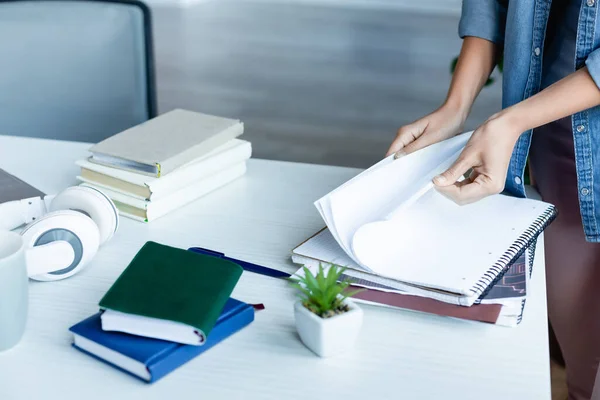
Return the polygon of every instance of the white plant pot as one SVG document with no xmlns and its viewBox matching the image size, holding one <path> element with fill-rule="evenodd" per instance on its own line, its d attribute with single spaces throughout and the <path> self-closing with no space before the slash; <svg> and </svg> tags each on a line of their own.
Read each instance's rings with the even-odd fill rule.
<svg viewBox="0 0 600 400">
<path fill-rule="evenodd" d="M 308 348 L 321 357 L 330 357 L 347 351 L 353 347 L 359 335 L 363 319 L 363 311 L 354 302 L 347 298 L 344 302 L 351 309 L 343 314 L 339 314 L 329 318 L 322 318 L 313 313 L 303 306 L 301 301 L 297 301 L 294 306 L 295 310 L 295 320 L 298 333 L 302 341 Z"/>
</svg>

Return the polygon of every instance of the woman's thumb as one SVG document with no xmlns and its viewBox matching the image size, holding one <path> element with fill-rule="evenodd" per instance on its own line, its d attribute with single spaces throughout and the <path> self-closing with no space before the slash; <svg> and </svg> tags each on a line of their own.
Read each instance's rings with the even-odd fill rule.
<svg viewBox="0 0 600 400">
<path fill-rule="evenodd" d="M 470 170 L 473 165 L 469 158 L 461 155 L 457 161 L 449 168 L 444 172 L 433 179 L 434 184 L 438 186 L 447 186 L 455 184 L 461 177 Z"/>
</svg>

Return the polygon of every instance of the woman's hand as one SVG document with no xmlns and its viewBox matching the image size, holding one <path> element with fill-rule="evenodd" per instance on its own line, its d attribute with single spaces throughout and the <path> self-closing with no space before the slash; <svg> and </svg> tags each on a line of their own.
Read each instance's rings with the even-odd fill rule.
<svg viewBox="0 0 600 400">
<path fill-rule="evenodd" d="M 399 156 L 410 153 L 430 145 L 449 138 L 461 133 L 466 119 L 466 113 L 458 108 L 447 103 L 432 113 L 410 124 L 404 126 L 400 128 L 385 157 L 395 153 Z"/>
<path fill-rule="evenodd" d="M 492 116 L 483 124 L 475 130 L 458 159 L 450 168 L 433 180 L 438 191 L 458 204 L 463 205 L 477 201 L 487 196 L 500 193 L 504 188 L 508 166 L 514 146 L 521 132 L 521 128 L 512 121 L 509 114 L 501 112 Z M 465 180 L 458 182 L 459 178 L 470 172 L 469 176 Z"/>
<path fill-rule="evenodd" d="M 501 111 L 490 118 L 474 132 L 455 164 L 442 174 L 434 179 L 434 183 L 439 191 L 459 204 L 466 204 L 503 191 L 508 167 L 514 146 L 521 133 L 586 109 L 600 105 L 600 89 L 591 76 L 587 67 L 583 67 L 534 95 Z M 458 177 L 473 169 L 469 177 L 463 181 L 457 183 Z"/>
<path fill-rule="evenodd" d="M 463 126 L 475 100 L 496 65 L 498 50 L 497 46 L 492 42 L 478 37 L 469 36 L 464 39 L 444 105 L 432 113 L 410 124 L 400 128 L 395 139 L 389 149 L 386 156 L 396 153 L 400 155 L 410 153 L 453 136 L 462 132 Z"/>
</svg>

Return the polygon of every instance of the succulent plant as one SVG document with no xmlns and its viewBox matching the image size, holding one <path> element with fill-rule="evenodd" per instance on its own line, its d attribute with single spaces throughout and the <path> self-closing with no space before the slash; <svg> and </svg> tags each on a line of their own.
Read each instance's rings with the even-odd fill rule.
<svg viewBox="0 0 600 400">
<path fill-rule="evenodd" d="M 328 318 L 349 311 L 349 306 L 343 302 L 347 298 L 353 296 L 363 290 L 346 291 L 351 284 L 346 280 L 342 280 L 343 274 L 346 268 L 334 264 L 326 270 L 321 263 L 315 276 L 305 265 L 303 268 L 303 276 L 294 277 L 290 277 L 291 285 L 298 290 L 303 305 L 309 310 L 322 318 Z"/>
</svg>

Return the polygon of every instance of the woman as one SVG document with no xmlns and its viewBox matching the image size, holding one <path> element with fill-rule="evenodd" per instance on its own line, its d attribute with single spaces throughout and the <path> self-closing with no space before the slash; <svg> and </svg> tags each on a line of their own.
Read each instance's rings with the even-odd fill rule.
<svg viewBox="0 0 600 400">
<path fill-rule="evenodd" d="M 430 114 L 400 129 L 388 152 L 401 156 L 460 133 L 474 101 L 499 59 L 503 55 L 503 109 L 477 128 L 456 163 L 433 181 L 437 189 L 459 204 L 466 204 L 502 191 L 517 196 L 526 196 L 523 181 L 524 170 L 528 157 L 537 189 L 545 200 L 557 206 L 560 215 L 545 232 L 548 306 L 548 314 L 565 360 L 570 399 L 592 399 L 600 351 L 600 223 L 600 106 L 600 21 L 597 0 L 525 0 L 511 1 L 489 0 L 464 0 L 459 32 L 463 43 L 456 69 L 445 101 L 441 107 Z M 469 179 L 457 183 L 458 178 L 469 171 Z M 600 386 L 593 395 L 600 400 Z"/>
</svg>

